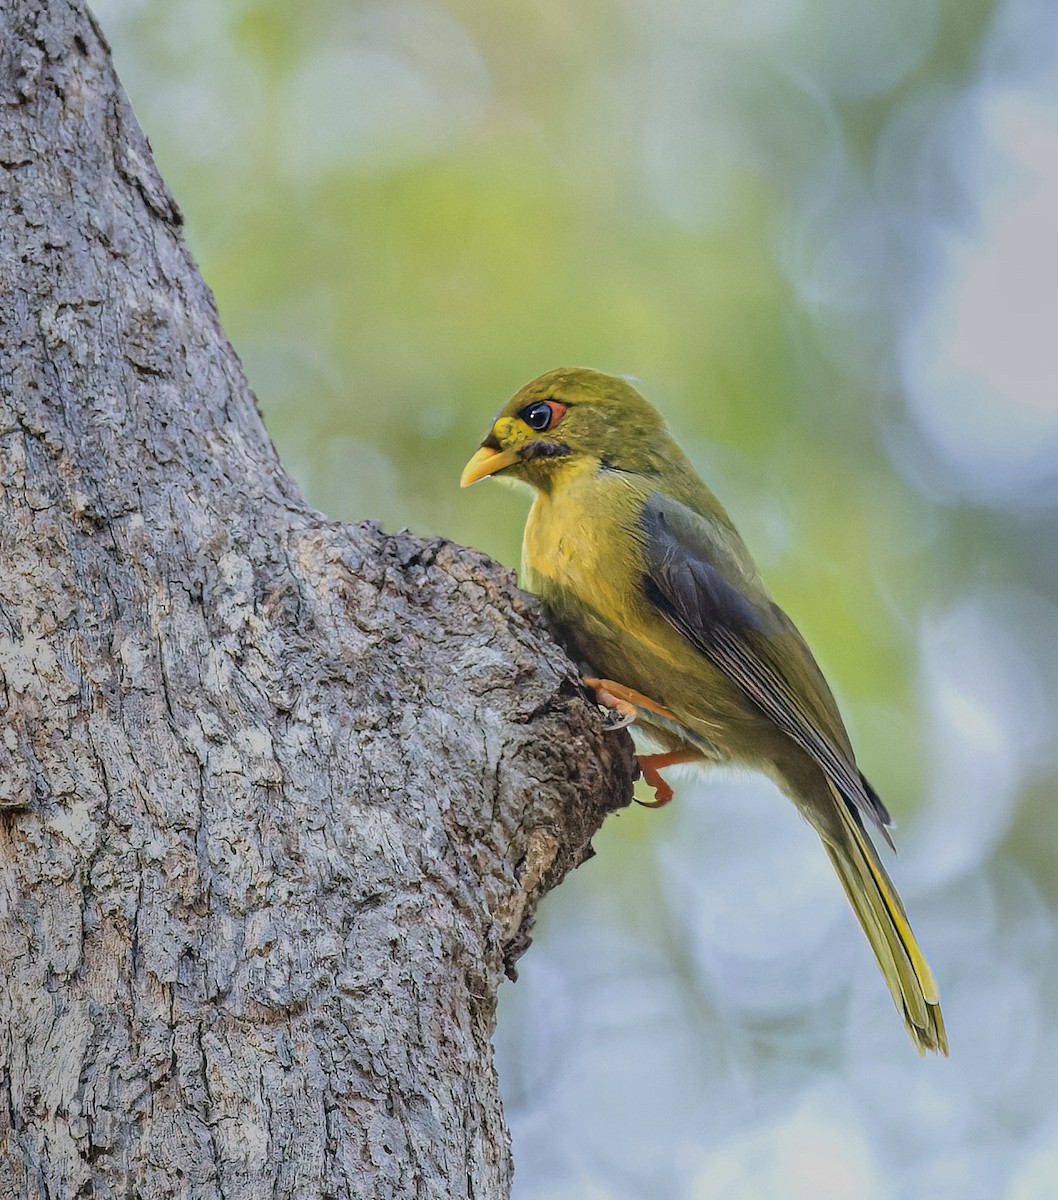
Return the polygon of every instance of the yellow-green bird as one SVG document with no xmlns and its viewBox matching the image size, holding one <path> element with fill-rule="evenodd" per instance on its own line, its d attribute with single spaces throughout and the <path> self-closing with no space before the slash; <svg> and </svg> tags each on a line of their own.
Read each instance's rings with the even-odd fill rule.
<svg viewBox="0 0 1058 1200">
<path fill-rule="evenodd" d="M 645 778 L 655 787 L 657 806 L 672 796 L 658 769 L 676 762 L 703 761 L 749 766 L 771 777 L 818 833 L 880 965 L 882 972 L 917 1049 L 948 1053 L 936 982 L 913 933 L 899 897 L 865 830 L 867 822 L 888 840 L 889 814 L 859 769 L 832 693 L 796 626 L 772 600 L 729 516 L 670 436 L 660 416 L 628 381 L 579 367 L 551 371 L 525 386 L 506 406 L 462 474 L 462 486 L 494 474 L 529 483 L 536 493 L 524 533 L 523 583 L 536 594 L 571 653 L 593 672 L 588 681 L 601 703 L 643 724 L 664 752 L 638 756 Z"/>
</svg>

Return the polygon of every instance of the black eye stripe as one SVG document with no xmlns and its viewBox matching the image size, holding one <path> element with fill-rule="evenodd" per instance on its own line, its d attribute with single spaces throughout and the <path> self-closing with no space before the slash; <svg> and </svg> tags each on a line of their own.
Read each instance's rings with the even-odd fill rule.
<svg viewBox="0 0 1058 1200">
<path fill-rule="evenodd" d="M 566 443 L 560 442 L 533 441 L 525 449 L 524 454 L 528 459 L 555 458 L 566 456 L 572 453 L 571 448 Z"/>
<path fill-rule="evenodd" d="M 536 432 L 543 432 L 547 430 L 552 422 L 554 414 L 550 405 L 543 401 L 532 403 L 524 408 L 519 414 L 520 419 Z"/>
</svg>

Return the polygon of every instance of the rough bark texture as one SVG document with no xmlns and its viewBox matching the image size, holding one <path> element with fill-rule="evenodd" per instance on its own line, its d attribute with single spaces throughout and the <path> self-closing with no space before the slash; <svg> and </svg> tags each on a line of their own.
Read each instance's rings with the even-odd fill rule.
<svg viewBox="0 0 1058 1200">
<path fill-rule="evenodd" d="M 626 736 L 605 735 L 573 672 L 502 570 L 474 552 L 368 526 L 337 527 L 309 509 L 279 465 L 205 287 L 179 238 L 180 217 L 113 76 L 105 43 L 77 0 L 8 0 L 0 9 L 0 985 L 0 1195 L 5 1197 L 505 1197 L 511 1168 L 489 1045 L 498 982 L 523 947 L 537 899 L 581 859 L 606 810 L 629 799 L 631 763 Z"/>
</svg>

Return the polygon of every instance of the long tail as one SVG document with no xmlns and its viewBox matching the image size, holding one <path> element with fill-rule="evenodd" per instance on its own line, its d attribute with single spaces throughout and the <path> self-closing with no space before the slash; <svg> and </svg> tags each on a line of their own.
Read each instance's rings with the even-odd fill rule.
<svg viewBox="0 0 1058 1200">
<path fill-rule="evenodd" d="M 840 844 L 824 837 L 824 845 L 878 961 L 897 1008 L 902 1014 L 912 1040 L 921 1054 L 930 1051 L 948 1054 L 947 1039 L 935 980 L 913 933 L 899 896 L 858 819 L 839 797 L 835 797 L 840 811 L 843 837 Z"/>
</svg>

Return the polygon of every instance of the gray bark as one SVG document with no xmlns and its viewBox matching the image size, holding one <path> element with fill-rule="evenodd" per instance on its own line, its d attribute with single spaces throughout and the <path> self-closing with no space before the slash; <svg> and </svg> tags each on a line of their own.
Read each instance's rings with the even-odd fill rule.
<svg viewBox="0 0 1058 1200">
<path fill-rule="evenodd" d="M 538 899 L 582 859 L 605 811 L 629 799 L 631 760 L 626 735 L 607 735 L 572 671 L 506 573 L 480 555 L 445 543 L 333 524 L 308 508 L 280 466 L 210 299 L 180 237 L 180 217 L 113 75 L 105 43 L 78 0 L 7 0 L 0 10 L 0 1042 L 0 1195 L 7 1197 L 506 1197 L 511 1167 L 489 1044 L 500 978 L 523 947 Z"/>
</svg>

